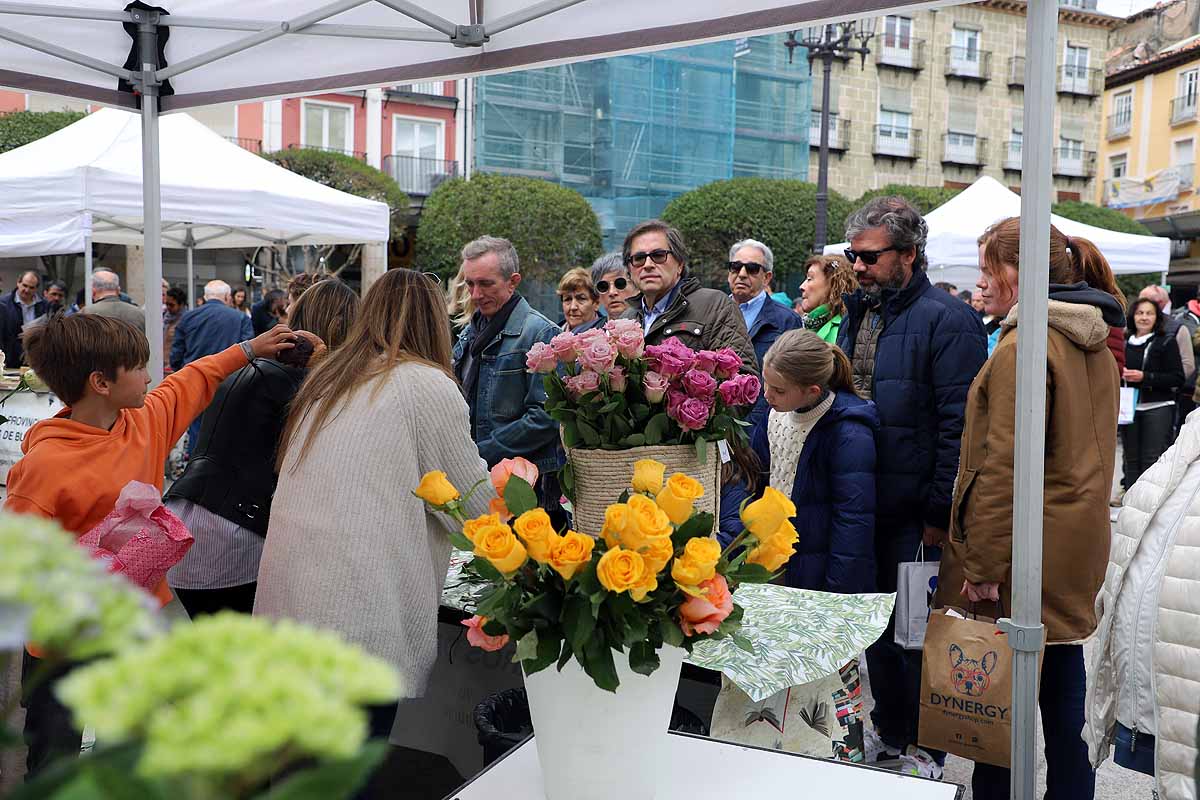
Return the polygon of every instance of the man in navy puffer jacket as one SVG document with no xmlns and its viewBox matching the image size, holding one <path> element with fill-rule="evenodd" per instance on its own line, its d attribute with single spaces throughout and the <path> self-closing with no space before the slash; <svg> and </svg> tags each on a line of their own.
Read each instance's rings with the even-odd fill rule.
<svg viewBox="0 0 1200 800">
<path fill-rule="evenodd" d="M 932 286 L 925 272 L 927 227 L 919 212 L 902 197 L 879 197 L 847 218 L 848 258 L 852 261 L 861 289 L 846 298 L 847 312 L 838 343 L 852 361 L 856 389 L 876 402 L 880 420 L 877 467 L 876 561 L 879 592 L 896 590 L 898 564 L 913 560 L 923 539 L 927 546 L 940 545 L 945 539 L 959 454 L 965 404 L 969 387 L 987 357 L 986 340 L 980 320 L 970 306 Z M 943 755 L 916 749 L 922 652 L 905 650 L 894 644 L 894 617 L 880 640 L 867 649 L 868 669 L 876 705 L 871 717 L 877 730 L 866 733 L 869 758 L 901 757 L 905 770 L 940 778 Z"/>
</svg>

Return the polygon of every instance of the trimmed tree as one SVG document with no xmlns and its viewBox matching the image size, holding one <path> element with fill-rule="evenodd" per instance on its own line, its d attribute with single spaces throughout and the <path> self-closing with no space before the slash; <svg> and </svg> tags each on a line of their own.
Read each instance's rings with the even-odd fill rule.
<svg viewBox="0 0 1200 800">
<path fill-rule="evenodd" d="M 901 196 L 908 200 L 924 215 L 947 202 L 962 190 L 940 187 L 913 186 L 897 184 L 890 184 L 881 188 L 865 192 L 855 203 L 855 208 L 860 207 L 876 197 L 887 196 Z"/>
<path fill-rule="evenodd" d="M 68 126 L 82 119 L 87 115 L 83 112 L 69 111 L 48 111 L 44 112 L 17 111 L 0 115 L 0 153 L 23 146 Z"/>
<path fill-rule="evenodd" d="M 503 237 L 511 241 L 518 252 L 522 277 L 545 284 L 554 283 L 568 269 L 581 266 L 587 268 L 602 252 L 601 229 L 595 213 L 584 197 L 575 190 L 539 179 L 477 172 L 470 180 L 458 178 L 441 183 L 426 200 L 417 232 L 416 257 L 421 269 L 434 272 L 445 278 L 454 277 L 461 263 L 460 252 L 465 243 L 484 235 Z"/>
<path fill-rule="evenodd" d="M 692 271 L 708 286 L 724 285 L 730 245 L 742 239 L 751 238 L 764 242 L 772 249 L 775 259 L 776 287 L 788 285 L 787 277 L 801 273 L 805 261 L 812 253 L 814 238 L 816 188 L 814 184 L 791 179 L 743 177 L 713 182 L 685 193 L 669 203 L 661 217 L 681 230 L 687 244 Z M 830 189 L 827 220 L 828 240 L 833 243 L 841 240 L 850 203 L 841 195 Z"/>
<path fill-rule="evenodd" d="M 1065 201 L 1052 205 L 1052 212 L 1059 216 L 1096 227 L 1119 232 L 1143 235 L 1152 235 L 1151 231 L 1141 223 L 1116 210 L 1080 201 Z M 1140 291 L 1147 286 L 1158 282 L 1161 278 L 1161 273 L 1141 273 L 1116 276 L 1117 284 L 1127 298 L 1135 298 Z"/>
</svg>

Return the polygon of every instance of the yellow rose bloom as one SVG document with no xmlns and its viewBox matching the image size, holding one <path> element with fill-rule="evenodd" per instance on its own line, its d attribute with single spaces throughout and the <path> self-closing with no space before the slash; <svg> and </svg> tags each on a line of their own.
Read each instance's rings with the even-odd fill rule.
<svg viewBox="0 0 1200 800">
<path fill-rule="evenodd" d="M 558 572 L 566 582 L 571 580 L 586 564 L 590 562 L 595 542 L 593 537 L 570 530 L 566 534 L 558 538 L 551 544 L 548 562 L 552 568 Z"/>
<path fill-rule="evenodd" d="M 637 585 L 630 588 L 629 592 L 632 599 L 636 602 L 643 602 L 649 593 L 656 590 L 658 587 L 656 573 L 646 570 L 642 580 Z"/>
<path fill-rule="evenodd" d="M 761 541 L 776 532 L 785 520 L 795 516 L 796 508 L 790 498 L 772 487 L 767 487 L 762 498 L 747 505 L 741 513 L 741 520 L 748 530 Z"/>
<path fill-rule="evenodd" d="M 753 549 L 747 557 L 746 563 L 759 564 L 771 572 L 775 572 L 788 562 L 795 551 L 788 549 L 779 549 L 772 542 Z"/>
<path fill-rule="evenodd" d="M 479 531 L 484 528 L 495 526 L 499 526 L 503 524 L 502 520 L 499 514 L 494 513 L 481 516 L 475 519 L 466 521 L 463 526 L 463 533 L 471 542 L 475 542 Z"/>
<path fill-rule="evenodd" d="M 481 528 L 476 533 L 474 554 L 487 559 L 506 578 L 510 578 L 528 559 L 527 551 L 514 534 L 509 526 L 500 524 Z"/>
<path fill-rule="evenodd" d="M 673 532 L 671 521 L 665 512 L 659 508 L 655 501 L 643 495 L 633 495 L 628 502 L 630 522 L 621 536 L 622 543 L 625 547 L 637 550 L 648 545 L 650 541 L 664 536 L 669 537 Z"/>
<path fill-rule="evenodd" d="M 786 549 L 794 552 L 794 548 L 798 541 L 798 533 L 793 523 L 789 520 L 784 520 L 780 527 L 768 539 L 771 545 L 777 549 L 783 550 Z"/>
<path fill-rule="evenodd" d="M 656 497 L 658 506 L 665 512 L 672 523 L 676 525 L 682 525 L 692 514 L 695 501 L 702 497 L 704 493 L 703 487 L 699 482 L 682 473 L 674 473 Z"/>
<path fill-rule="evenodd" d="M 654 539 L 650 539 L 639 551 L 643 557 L 648 573 L 656 575 L 670 562 L 674 555 L 674 544 L 669 537 L 659 537 Z"/>
<path fill-rule="evenodd" d="M 449 482 L 445 473 L 441 471 L 430 471 L 424 475 L 414 493 L 419 498 L 434 507 L 444 506 L 460 497 L 459 491 Z"/>
<path fill-rule="evenodd" d="M 685 556 L 681 556 L 674 561 L 672 565 L 671 577 L 678 584 L 686 586 L 697 586 L 704 581 L 713 577 L 715 570 L 712 566 L 705 566 Z"/>
<path fill-rule="evenodd" d="M 684 557 L 689 558 L 700 564 L 715 567 L 720 559 L 722 551 L 721 545 L 717 540 L 710 537 L 698 537 L 690 539 L 685 545 Z"/>
<path fill-rule="evenodd" d="M 516 519 L 513 525 L 514 530 L 524 543 L 530 557 L 539 563 L 547 563 L 552 545 L 558 537 L 548 514 L 544 509 L 536 508 L 526 512 Z"/>
<path fill-rule="evenodd" d="M 600 534 L 610 549 L 621 544 L 621 538 L 630 523 L 630 514 L 628 505 L 617 503 L 607 507 L 605 513 L 605 520 Z"/>
<path fill-rule="evenodd" d="M 635 461 L 632 483 L 633 491 L 655 495 L 663 489 L 665 466 L 660 462 L 650 459 Z"/>
<path fill-rule="evenodd" d="M 628 591 L 645 583 L 645 565 L 642 556 L 634 551 L 617 547 L 607 551 L 597 563 L 597 577 L 606 590 L 618 593 Z"/>
</svg>

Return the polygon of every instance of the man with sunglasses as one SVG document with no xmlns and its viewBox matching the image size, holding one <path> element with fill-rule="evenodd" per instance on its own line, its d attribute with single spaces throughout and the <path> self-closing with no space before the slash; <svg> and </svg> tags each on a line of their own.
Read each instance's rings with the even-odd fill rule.
<svg viewBox="0 0 1200 800">
<path fill-rule="evenodd" d="M 741 311 L 758 363 L 760 367 L 768 349 L 784 331 L 802 327 L 801 318 L 786 307 L 775 301 L 769 293 L 773 270 L 773 253 L 767 245 L 752 239 L 745 239 L 734 244 L 730 249 L 728 265 L 728 279 L 731 295 Z M 768 408 L 764 394 L 760 391 L 760 398 L 747 418 L 752 427 L 767 414 Z"/>
<path fill-rule="evenodd" d="M 718 350 L 729 346 L 742 358 L 744 370 L 758 374 L 758 363 L 742 315 L 730 297 L 722 292 L 702 287 L 698 279 L 687 274 L 687 253 L 681 232 L 662 221 L 650 220 L 635 226 L 625 238 L 622 254 L 641 295 L 630 299 L 631 306 L 623 317 L 638 320 L 644 327 L 646 345 L 658 345 L 672 335 L 694 350 Z"/>
<path fill-rule="evenodd" d="M 593 283 L 600 296 L 601 309 L 605 316 L 614 319 L 621 317 L 629 307 L 627 300 L 638 292 L 633 286 L 629 271 L 620 252 L 611 252 L 601 256 L 595 260 L 591 268 L 591 275 Z"/>
<path fill-rule="evenodd" d="M 851 246 L 844 253 L 853 266 L 861 288 L 846 297 L 846 316 L 837 342 L 851 359 L 856 389 L 876 403 L 881 425 L 877 438 L 876 560 L 878 592 L 895 592 L 899 563 L 915 561 L 923 542 L 925 559 L 938 560 L 949 522 L 968 389 L 987 356 L 986 341 L 980 320 L 970 306 L 932 285 L 925 272 L 927 226 L 917 209 L 900 196 L 876 198 L 847 218 L 846 233 Z M 894 643 L 894 616 L 881 638 L 866 650 L 875 704 L 871 725 L 864 732 L 864 748 L 869 761 L 900 757 L 904 771 L 940 779 L 944 755 L 917 747 L 921 650 L 905 650 Z"/>
</svg>

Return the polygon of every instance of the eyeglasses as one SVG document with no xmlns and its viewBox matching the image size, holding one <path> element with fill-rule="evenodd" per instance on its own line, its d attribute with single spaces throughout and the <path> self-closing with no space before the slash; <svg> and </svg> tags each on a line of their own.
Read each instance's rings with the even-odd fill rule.
<svg viewBox="0 0 1200 800">
<path fill-rule="evenodd" d="M 630 255 L 626 263 L 634 267 L 643 267 L 648 257 L 655 265 L 661 265 L 665 263 L 667 259 L 671 254 L 671 250 L 667 249 L 658 249 L 648 252 L 639 252 Z"/>
<path fill-rule="evenodd" d="M 905 249 L 893 245 L 888 247 L 877 250 L 865 250 L 857 251 L 848 248 L 844 250 L 844 254 L 853 266 L 856 261 L 861 260 L 868 266 L 876 264 L 883 253 Z"/>
<path fill-rule="evenodd" d="M 624 291 L 628 285 L 628 281 L 623 277 L 615 279 L 611 284 L 617 291 Z M 602 294 L 608 292 L 610 288 L 610 281 L 602 280 L 596 283 L 596 288 L 598 292 Z"/>
<path fill-rule="evenodd" d="M 744 268 L 749 276 L 757 275 L 766 268 L 763 264 L 752 262 L 729 261 L 727 265 L 729 273 L 738 273 Z"/>
</svg>

